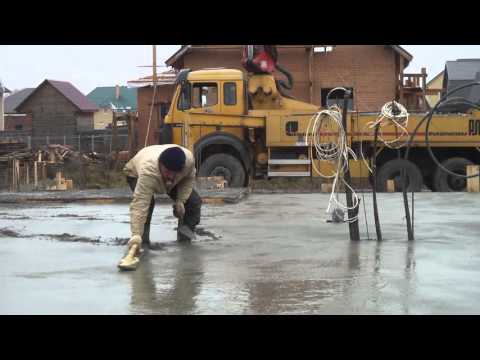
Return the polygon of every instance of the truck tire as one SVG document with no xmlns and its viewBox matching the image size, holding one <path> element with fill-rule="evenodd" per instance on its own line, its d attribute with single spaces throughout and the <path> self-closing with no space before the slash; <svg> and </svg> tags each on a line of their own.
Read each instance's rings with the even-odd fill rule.
<svg viewBox="0 0 480 360">
<path fill-rule="evenodd" d="M 398 192 L 403 190 L 401 175 L 402 168 L 405 168 L 406 172 L 407 191 L 413 191 L 418 192 L 422 190 L 423 184 L 423 180 L 422 173 L 416 165 L 410 161 L 402 159 L 394 159 L 396 160 L 391 160 L 385 163 L 380 169 L 377 176 L 377 191 L 384 192 L 387 190 L 387 180 L 395 180 L 395 191 Z"/>
<path fill-rule="evenodd" d="M 466 190 L 467 179 L 448 174 L 442 168 L 438 167 L 437 168 L 434 175 L 434 187 L 435 191 L 442 192 L 461 192 Z M 444 161 L 442 165 L 449 170 L 461 174 L 466 175 L 466 166 L 475 164 L 473 162 L 467 159 L 459 157 L 453 157 L 455 158 L 450 158 Z"/>
<path fill-rule="evenodd" d="M 245 184 L 246 173 L 242 163 L 238 159 L 231 155 L 227 154 L 213 154 L 206 159 L 200 166 L 199 172 L 199 176 L 203 177 L 218 176 L 223 176 L 227 182 L 227 186 L 232 187 L 243 187 Z"/>
</svg>

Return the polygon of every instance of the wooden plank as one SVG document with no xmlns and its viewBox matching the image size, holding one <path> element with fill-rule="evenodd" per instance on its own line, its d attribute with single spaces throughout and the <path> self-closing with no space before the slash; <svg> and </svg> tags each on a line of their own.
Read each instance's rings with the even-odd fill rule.
<svg viewBox="0 0 480 360">
<path fill-rule="evenodd" d="M 38 162 L 36 160 L 34 163 L 34 188 L 37 189 L 38 187 L 38 164 L 37 166 Z"/>
<path fill-rule="evenodd" d="M 330 193 L 332 192 L 333 184 L 334 183 L 322 183 L 321 186 L 321 192 L 324 193 Z"/>
<path fill-rule="evenodd" d="M 57 188 L 61 183 L 62 185 L 62 175 L 61 171 L 57 171 L 56 174 L 56 182 Z"/>
<path fill-rule="evenodd" d="M 386 186 L 387 192 L 391 193 L 395 192 L 395 181 L 393 180 L 387 180 L 387 182 Z"/>
<path fill-rule="evenodd" d="M 470 192 L 480 192 L 480 179 L 477 175 L 476 177 L 468 178 L 467 181 L 467 191 Z M 479 165 L 467 165 L 467 176 L 469 176 L 474 175 L 479 173 L 480 167 Z"/>
</svg>

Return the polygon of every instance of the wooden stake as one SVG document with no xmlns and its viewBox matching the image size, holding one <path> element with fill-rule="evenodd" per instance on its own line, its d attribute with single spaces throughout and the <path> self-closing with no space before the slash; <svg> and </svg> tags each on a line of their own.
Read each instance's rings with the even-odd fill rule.
<svg viewBox="0 0 480 360">
<path fill-rule="evenodd" d="M 396 192 L 395 191 L 395 181 L 393 180 L 387 180 L 386 189 L 387 187 L 387 192 L 392 193 Z"/>
<path fill-rule="evenodd" d="M 38 171 L 37 166 L 38 162 L 36 160 L 34 163 L 34 188 L 37 189 L 38 187 Z"/>
<path fill-rule="evenodd" d="M 480 192 L 480 180 L 478 176 L 470 178 L 467 179 L 467 191 L 470 192 Z M 480 166 L 478 165 L 467 165 L 467 176 L 475 175 L 479 173 Z"/>
<path fill-rule="evenodd" d="M 56 182 L 57 188 L 62 182 L 62 173 L 59 171 L 57 171 L 56 176 Z"/>
</svg>

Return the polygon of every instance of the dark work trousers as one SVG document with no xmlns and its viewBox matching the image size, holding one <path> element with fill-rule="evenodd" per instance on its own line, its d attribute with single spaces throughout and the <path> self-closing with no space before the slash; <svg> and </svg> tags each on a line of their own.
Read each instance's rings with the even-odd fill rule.
<svg viewBox="0 0 480 360">
<path fill-rule="evenodd" d="M 183 224 L 188 225 L 193 232 L 200 221 L 202 200 L 198 193 L 193 189 L 191 194 L 186 203 L 184 204 L 185 208 L 185 214 L 183 220 Z M 150 236 L 150 228 L 151 220 L 155 204 L 153 195 L 150 204 L 146 221 L 144 227 L 144 233 L 142 237 L 142 243 L 149 245 L 150 241 L 149 234 Z M 133 193 L 135 190 L 136 185 L 137 181 L 137 178 L 127 176 L 127 182 Z M 176 201 L 177 195 L 177 185 L 167 195 L 174 201 Z M 177 237 L 178 240 L 182 240 L 180 233 Z"/>
</svg>

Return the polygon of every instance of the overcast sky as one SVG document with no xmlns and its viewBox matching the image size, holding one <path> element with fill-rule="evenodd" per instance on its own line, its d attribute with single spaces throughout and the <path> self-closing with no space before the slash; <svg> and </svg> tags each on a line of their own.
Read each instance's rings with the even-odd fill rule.
<svg viewBox="0 0 480 360">
<path fill-rule="evenodd" d="M 69 81 L 86 94 L 98 86 L 126 85 L 127 81 L 151 74 L 151 68 L 139 67 L 143 65 L 152 65 L 152 46 L 129 45 L 121 46 L 106 45 L 80 46 L 61 45 L 51 46 L 40 45 L 34 46 L 12 46 L 0 45 L 0 80 L 11 90 L 37 86 L 45 79 Z M 401 45 L 414 56 L 414 60 L 405 71 L 410 72 L 420 72 L 421 67 L 426 67 L 430 79 L 443 70 L 446 61 L 461 58 L 480 58 L 480 45 L 465 46 L 461 45 Z M 157 50 L 157 63 L 161 64 L 181 46 L 177 45 L 158 45 Z"/>
</svg>

